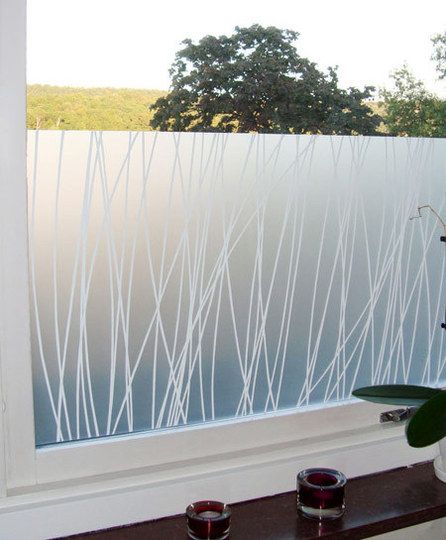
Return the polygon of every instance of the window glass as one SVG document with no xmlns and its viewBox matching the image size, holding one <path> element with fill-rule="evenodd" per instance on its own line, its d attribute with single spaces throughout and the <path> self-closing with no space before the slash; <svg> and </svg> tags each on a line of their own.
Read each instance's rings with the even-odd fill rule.
<svg viewBox="0 0 446 540">
<path fill-rule="evenodd" d="M 444 210 L 445 140 L 241 134 L 86 132 L 29 132 L 30 208 L 30 256 L 34 310 L 33 339 L 37 441 L 43 443 L 178 426 L 349 398 L 354 386 L 390 382 L 438 383 L 444 374 L 443 333 L 438 329 L 444 313 L 444 248 L 439 241 L 440 227 L 428 209 L 420 219 L 411 220 L 419 201 L 437 201 L 439 213 Z"/>
<path fill-rule="evenodd" d="M 446 118 L 446 32 L 439 24 L 446 9 L 435 0 L 425 0 L 421 11 L 400 0 L 378 0 L 365 16 L 352 0 L 300 4 L 287 0 L 272 4 L 227 0 L 224 9 L 210 9 L 208 0 L 157 3 L 140 0 L 29 0 L 28 5 L 28 99 L 27 106 L 32 347 L 37 445 L 180 426 L 349 399 L 356 385 L 399 382 L 440 384 L 444 376 L 444 252 L 440 219 L 446 216 L 444 189 Z"/>
</svg>

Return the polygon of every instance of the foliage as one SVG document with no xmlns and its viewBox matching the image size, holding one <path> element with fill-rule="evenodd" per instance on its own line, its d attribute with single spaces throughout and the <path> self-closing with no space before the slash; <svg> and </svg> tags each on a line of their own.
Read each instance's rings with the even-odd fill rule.
<svg viewBox="0 0 446 540">
<path fill-rule="evenodd" d="M 353 391 L 353 395 L 365 400 L 377 403 L 384 403 L 396 405 L 411 406 L 421 406 L 428 400 L 438 394 L 440 390 L 423 386 L 394 384 L 395 385 L 387 385 L 363 387 Z"/>
<path fill-rule="evenodd" d="M 372 111 L 372 113 L 377 115 L 381 118 L 381 122 L 377 128 L 377 133 L 381 135 L 389 135 L 389 132 L 386 121 L 386 109 L 383 100 L 377 100 L 375 101 L 367 101 L 366 104 L 368 108 Z"/>
<path fill-rule="evenodd" d="M 414 447 L 425 447 L 437 442 L 446 436 L 446 392 L 440 391 L 438 394 L 431 398 L 419 408 L 406 427 L 406 433 L 409 444 Z"/>
<path fill-rule="evenodd" d="M 153 114 L 148 107 L 166 92 L 158 90 L 146 90 L 99 88 L 79 88 L 59 87 L 44 85 L 29 85 L 28 89 L 27 110 L 27 125 L 28 129 L 101 130 L 146 130 L 151 129 L 149 124 Z"/>
<path fill-rule="evenodd" d="M 394 82 L 394 90 L 383 90 L 382 95 L 386 112 L 386 124 L 390 135 L 422 137 L 446 137 L 446 102 L 439 99 L 427 91 L 422 81 L 416 79 L 406 64 L 403 67 L 394 71 L 391 76 Z"/>
<path fill-rule="evenodd" d="M 373 87 L 367 87 L 362 91 L 355 88 L 339 89 L 336 69 L 329 68 L 327 73 L 321 72 L 313 62 L 298 55 L 294 43 L 298 37 L 298 32 L 254 25 L 248 28 L 236 27 L 232 36 L 206 36 L 196 44 L 189 39 L 183 42 L 184 47 L 178 52 L 170 70 L 171 79 L 171 91 L 151 107 L 155 112 L 151 125 L 156 129 L 182 131 L 267 132 L 277 133 L 374 134 L 380 119 L 363 103 L 372 96 Z"/>
<path fill-rule="evenodd" d="M 439 75 L 439 79 L 446 79 L 446 31 L 433 36 L 432 40 L 434 47 L 434 52 L 432 56 L 432 60 L 436 61 L 436 69 Z"/>
<path fill-rule="evenodd" d="M 437 442 L 446 436 L 446 392 L 438 389 L 420 386 L 408 385 L 380 385 L 382 386 L 366 387 L 357 389 L 353 391 L 353 395 L 359 398 L 377 403 L 400 405 L 414 405 L 419 407 L 414 416 L 410 419 L 406 425 L 406 435 L 409 445 L 413 447 L 425 447 Z"/>
</svg>

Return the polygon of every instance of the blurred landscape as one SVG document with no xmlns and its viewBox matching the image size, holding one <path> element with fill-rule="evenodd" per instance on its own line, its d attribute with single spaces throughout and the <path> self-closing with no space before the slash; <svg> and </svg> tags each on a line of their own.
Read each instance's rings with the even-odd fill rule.
<svg viewBox="0 0 446 540">
<path fill-rule="evenodd" d="M 148 107 L 159 98 L 166 95 L 167 91 L 157 90 L 122 89 L 110 88 L 83 88 L 43 85 L 29 85 L 27 92 L 27 129 L 91 130 L 151 130 L 150 123 L 153 113 Z"/>
<path fill-rule="evenodd" d="M 103 88 L 89 88 L 43 85 L 34 84 L 28 85 L 27 94 L 27 129 L 64 130 L 116 130 L 123 131 L 154 130 L 149 124 L 155 113 L 148 108 L 159 98 L 168 95 L 167 91 L 155 89 Z M 367 101 L 367 104 L 374 113 L 384 116 L 385 108 L 382 102 Z M 387 132 L 386 126 L 382 123 L 378 130 L 383 133 Z"/>
</svg>

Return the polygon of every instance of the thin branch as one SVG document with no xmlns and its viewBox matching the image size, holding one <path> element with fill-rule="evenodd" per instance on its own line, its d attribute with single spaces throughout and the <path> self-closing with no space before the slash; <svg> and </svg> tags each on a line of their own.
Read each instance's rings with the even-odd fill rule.
<svg viewBox="0 0 446 540">
<path fill-rule="evenodd" d="M 411 220 L 416 219 L 422 217 L 421 212 L 422 209 L 427 208 L 435 215 L 437 219 L 440 223 L 443 228 L 444 234 L 446 237 L 446 224 L 445 222 L 431 205 L 424 205 L 417 207 L 418 215 L 413 216 L 408 219 Z"/>
</svg>

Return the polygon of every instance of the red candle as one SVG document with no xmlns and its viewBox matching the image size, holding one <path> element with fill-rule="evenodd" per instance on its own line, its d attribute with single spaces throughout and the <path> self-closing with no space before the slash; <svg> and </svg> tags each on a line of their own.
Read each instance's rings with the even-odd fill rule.
<svg viewBox="0 0 446 540">
<path fill-rule="evenodd" d="M 215 501 L 198 501 L 188 506 L 186 510 L 186 515 L 189 537 L 195 540 L 225 540 L 229 535 L 230 519 L 231 513 L 230 508 L 221 502 Z"/>
<path fill-rule="evenodd" d="M 346 478 L 341 472 L 331 469 L 320 468 L 318 469 L 309 469 L 299 472 L 297 479 L 297 495 L 298 509 L 307 517 L 318 519 L 332 519 L 342 516 L 345 510 L 345 490 Z"/>
</svg>

